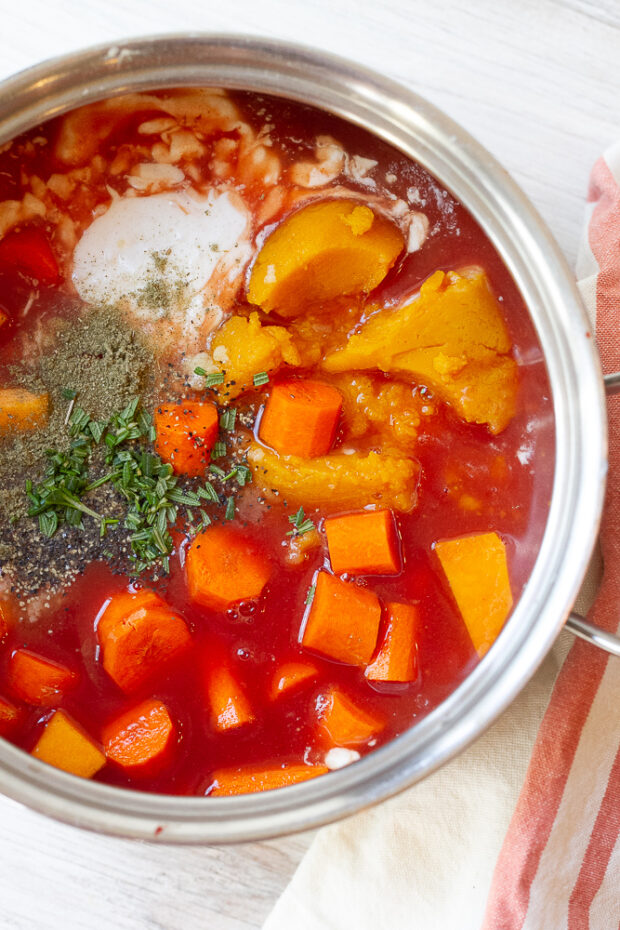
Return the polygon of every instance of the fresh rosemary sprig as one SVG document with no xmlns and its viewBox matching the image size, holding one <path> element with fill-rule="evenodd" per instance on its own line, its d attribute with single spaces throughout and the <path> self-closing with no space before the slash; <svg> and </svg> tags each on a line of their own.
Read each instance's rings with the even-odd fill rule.
<svg viewBox="0 0 620 930">
<path fill-rule="evenodd" d="M 212 519 L 204 509 L 205 503 L 225 505 L 224 519 L 232 519 L 235 514 L 235 501 L 232 495 L 221 499 L 213 485 L 207 480 L 192 490 L 181 487 L 172 467 L 149 448 L 156 435 L 151 416 L 139 406 L 139 398 L 135 398 L 125 409 L 105 423 L 95 421 L 80 406 L 75 406 L 68 421 L 69 432 L 73 438 L 68 452 L 47 451 L 49 462 L 43 480 L 35 487 L 30 479 L 26 483 L 26 492 L 30 501 L 29 516 L 38 517 L 41 533 L 51 538 L 63 523 L 83 528 L 83 515 L 89 516 L 99 523 L 101 537 L 105 535 L 107 527 L 120 521 L 95 512 L 82 498 L 108 482 L 127 503 L 123 525 L 129 531 L 135 574 L 139 573 L 159 563 L 167 573 L 174 544 L 171 532 L 178 520 L 180 507 L 184 507 L 192 532 L 196 533 L 208 526 Z M 219 466 L 211 465 L 210 471 L 225 482 L 234 476 L 240 486 L 251 481 L 251 470 L 245 465 L 235 465 L 228 475 Z M 106 473 L 93 480 L 89 473 L 92 450 L 103 442 Z M 202 521 L 196 525 L 192 511 L 198 507 Z"/>
<path fill-rule="evenodd" d="M 303 535 L 315 528 L 315 525 L 313 521 L 305 516 L 304 509 L 302 505 L 294 515 L 288 517 L 289 522 L 293 525 L 293 529 L 287 532 L 286 536 L 294 536 Z"/>
</svg>

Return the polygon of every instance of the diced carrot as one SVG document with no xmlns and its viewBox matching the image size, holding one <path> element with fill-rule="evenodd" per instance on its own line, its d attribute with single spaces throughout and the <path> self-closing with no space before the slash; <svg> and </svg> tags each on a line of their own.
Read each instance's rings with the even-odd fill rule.
<svg viewBox="0 0 620 930">
<path fill-rule="evenodd" d="M 401 568 L 401 562 L 398 537 L 394 517 L 390 510 L 367 511 L 329 518 L 324 521 L 332 570 L 338 574 L 346 572 L 356 574 L 397 574 Z"/>
<path fill-rule="evenodd" d="M 505 545 L 496 532 L 490 532 L 437 542 L 435 549 L 474 646 L 480 657 L 486 653 L 497 637 L 510 611 L 513 602 L 510 584 Z"/>
<path fill-rule="evenodd" d="M 328 453 L 333 443 L 342 407 L 342 396 L 336 388 L 323 382 L 304 380 L 289 380 L 275 385 L 272 389 L 260 421 L 259 435 L 262 442 L 282 454 L 308 458 L 320 457 Z"/>
<path fill-rule="evenodd" d="M 49 394 L 37 394 L 20 387 L 12 388 L 0 388 L 0 435 L 21 431 L 36 429 L 46 422 L 49 410 Z"/>
<path fill-rule="evenodd" d="M 34 227 L 8 233 L 0 242 L 0 268 L 5 267 L 14 268 L 36 279 L 41 283 L 52 284 L 57 282 L 59 277 L 58 267 L 54 254 L 44 233 Z"/>
<path fill-rule="evenodd" d="M 166 604 L 164 600 L 152 591 L 145 590 L 136 592 L 121 592 L 111 597 L 104 606 L 98 617 L 97 632 L 102 654 L 103 666 L 107 673 L 125 693 L 133 693 L 162 672 L 165 667 L 189 648 L 192 638 L 185 621 Z"/>
<path fill-rule="evenodd" d="M 249 701 L 237 676 L 224 659 L 219 656 L 219 649 L 215 654 L 209 656 L 209 662 L 205 669 L 206 688 L 212 722 L 215 728 L 219 731 L 234 729 L 254 721 L 255 717 Z"/>
<path fill-rule="evenodd" d="M 303 629 L 301 642 L 304 647 L 344 663 L 361 666 L 367 665 L 375 649 L 381 617 L 381 607 L 378 599 L 373 592 L 342 580 L 324 571 L 320 571 L 317 576 L 313 599 Z"/>
<path fill-rule="evenodd" d="M 319 729 L 320 735 L 333 745 L 346 747 L 360 744 L 366 742 L 382 730 L 385 725 L 385 721 L 358 706 L 353 700 L 337 688 L 332 686 L 317 702 Z"/>
<path fill-rule="evenodd" d="M 314 663 L 306 662 L 290 662 L 282 665 L 276 670 L 273 676 L 270 691 L 270 698 L 274 700 L 284 693 L 299 689 L 305 683 L 316 678 L 318 674 L 318 668 Z"/>
<path fill-rule="evenodd" d="M 419 611 L 415 605 L 396 603 L 386 603 L 386 628 L 381 644 L 372 662 L 367 668 L 365 674 L 370 681 L 408 682 L 417 680 L 418 674 L 418 667 L 416 635 L 419 623 Z"/>
<path fill-rule="evenodd" d="M 325 774 L 329 771 L 326 766 L 298 764 L 286 764 L 276 767 L 249 766 L 233 769 L 222 769 L 215 772 L 210 788 L 205 792 L 210 796 L 230 796 L 272 790 L 303 782 L 318 776 Z"/>
<path fill-rule="evenodd" d="M 166 706 L 156 699 L 149 699 L 140 703 L 106 725 L 102 732 L 102 741 L 107 758 L 122 768 L 130 770 L 132 774 L 150 774 L 162 767 L 170 758 L 175 739 L 176 731 Z"/>
<path fill-rule="evenodd" d="M 23 715 L 23 711 L 4 698 L 0 697 L 0 736 L 7 736 L 14 730 L 19 723 Z"/>
<path fill-rule="evenodd" d="M 164 461 L 172 465 L 175 473 L 195 477 L 203 475 L 209 464 L 211 450 L 217 438 L 219 427 L 217 408 L 214 404 L 207 402 L 192 402 L 184 401 L 178 404 L 159 405 L 154 414 L 154 424 L 156 432 L 155 450 Z"/>
<path fill-rule="evenodd" d="M 32 752 L 36 758 L 71 774 L 85 778 L 90 778 L 106 764 L 106 757 L 100 746 L 71 718 L 61 710 L 57 710 L 48 721 Z"/>
<path fill-rule="evenodd" d="M 188 591 L 191 599 L 201 605 L 216 610 L 226 610 L 232 603 L 257 597 L 261 594 L 271 575 L 271 568 L 268 560 L 254 543 L 237 531 L 225 526 L 214 525 L 196 535 L 187 551 L 186 564 Z"/>
<path fill-rule="evenodd" d="M 50 659 L 45 658 L 25 649 L 16 649 L 9 660 L 8 671 L 8 679 L 12 692 L 24 702 L 37 706 L 48 706 L 56 703 L 59 698 L 77 684 L 79 677 L 75 671 Z"/>
<path fill-rule="evenodd" d="M 134 591 L 130 589 L 116 592 L 104 602 L 96 618 L 95 622 L 99 638 L 107 638 L 117 625 L 134 612 L 151 608 L 160 609 L 166 604 L 154 590 L 143 588 Z"/>
</svg>

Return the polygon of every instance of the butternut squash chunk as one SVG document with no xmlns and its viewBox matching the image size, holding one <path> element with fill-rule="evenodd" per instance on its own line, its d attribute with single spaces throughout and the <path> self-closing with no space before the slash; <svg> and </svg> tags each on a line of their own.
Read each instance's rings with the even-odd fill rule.
<svg viewBox="0 0 620 930">
<path fill-rule="evenodd" d="M 356 453 L 349 455 L 339 452 L 313 459 L 302 459 L 295 456 L 281 456 L 253 441 L 248 448 L 247 458 L 256 484 L 269 496 L 276 490 L 281 498 L 293 504 L 303 504 L 305 508 L 320 507 L 327 513 L 363 508 L 374 505 L 378 508 L 389 508 L 403 512 L 411 511 L 417 504 L 418 463 L 408 458 L 372 451 L 366 454 Z"/>
<path fill-rule="evenodd" d="M 330 372 L 377 368 L 385 372 L 409 377 L 428 385 L 466 421 L 487 425 L 493 434 L 501 432 L 514 416 L 518 383 L 516 363 L 510 355 L 511 341 L 498 304 L 482 271 L 474 268 L 462 274 L 437 272 L 424 283 L 417 298 L 397 310 L 385 309 L 373 314 L 357 333 L 351 336 L 345 345 L 326 356 L 323 367 Z"/>
<path fill-rule="evenodd" d="M 285 317 L 297 316 L 307 308 L 342 295 L 368 293 L 378 286 L 404 247 L 403 235 L 394 224 L 353 200 L 339 199 L 317 203 L 303 207 L 284 221 L 267 239 L 257 258 L 252 271 L 248 291 L 248 300 L 268 312 L 274 311 Z"/>
<path fill-rule="evenodd" d="M 486 653 L 497 637 L 511 609 L 513 601 L 509 578 L 505 545 L 496 532 L 490 532 L 437 542 L 435 549 L 474 646 L 480 658 Z"/>
<path fill-rule="evenodd" d="M 262 326 L 257 312 L 253 312 L 248 318 L 234 316 L 227 320 L 214 335 L 211 346 L 212 356 L 215 368 L 224 374 L 224 382 L 214 388 L 221 404 L 234 399 L 245 391 L 253 389 L 253 376 L 262 372 L 273 373 L 285 365 L 295 367 L 301 365 L 301 359 L 290 335 L 283 326 Z"/>
<path fill-rule="evenodd" d="M 106 757 L 101 747 L 73 720 L 63 710 L 57 710 L 48 721 L 31 754 L 44 762 L 71 774 L 85 778 L 92 778 L 106 763 Z"/>
<path fill-rule="evenodd" d="M 47 419 L 49 407 L 49 395 L 45 393 L 39 395 L 20 387 L 0 389 L 0 435 L 20 431 L 32 430 L 44 425 Z"/>
<path fill-rule="evenodd" d="M 380 436 L 382 443 L 408 452 L 413 448 L 423 422 L 435 414 L 437 405 L 421 393 L 409 382 L 387 380 L 383 374 L 352 374 L 348 373 L 336 376 L 333 381 L 343 397 L 343 409 L 342 418 L 344 441 L 353 440 L 372 434 Z"/>
</svg>

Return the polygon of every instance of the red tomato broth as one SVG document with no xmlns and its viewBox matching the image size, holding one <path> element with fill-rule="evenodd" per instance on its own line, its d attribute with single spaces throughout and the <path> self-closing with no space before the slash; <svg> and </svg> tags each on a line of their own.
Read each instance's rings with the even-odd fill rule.
<svg viewBox="0 0 620 930">
<path fill-rule="evenodd" d="M 274 123 L 273 143 L 285 160 L 309 156 L 315 134 L 332 134 L 349 150 L 377 160 L 381 170 L 397 176 L 390 189 L 399 197 L 415 186 L 432 231 L 421 250 L 403 258 L 372 296 L 373 304 L 401 301 L 438 268 L 483 267 L 502 305 L 519 367 L 520 384 L 517 414 L 502 434 L 492 437 L 485 427 L 464 423 L 444 403 L 421 425 L 413 454 L 421 466 L 418 506 L 410 514 L 395 514 L 402 545 L 403 569 L 397 576 L 368 576 L 356 579 L 386 601 L 419 603 L 421 616 L 418 650 L 420 677 L 410 684 L 368 683 L 362 670 L 335 663 L 299 647 L 299 634 L 309 589 L 318 568 L 329 568 L 326 543 L 309 553 L 302 566 L 290 566 L 285 559 L 286 535 L 297 507 L 283 502 L 258 503 L 259 490 L 252 483 L 238 496 L 235 526 L 255 540 L 275 566 L 262 598 L 219 612 L 199 607 L 188 600 L 183 565 L 185 542 L 177 542 L 169 578 L 156 584 L 169 604 L 186 620 L 194 638 L 193 649 L 168 667 L 156 683 L 126 697 L 106 675 L 99 661 L 95 621 L 106 598 L 129 583 L 103 563 L 94 563 L 37 622 L 25 622 L 13 627 L 0 648 L 0 683 L 6 679 L 6 665 L 13 649 L 23 646 L 75 669 L 81 676 L 77 686 L 57 702 L 97 740 L 105 724 L 148 696 L 164 701 L 177 728 L 177 742 L 170 764 L 159 773 L 132 777 L 109 763 L 94 777 L 97 781 L 161 793 L 194 794 L 208 790 L 214 770 L 253 763 L 296 762 L 323 763 L 324 754 L 316 739 L 316 702 L 329 686 L 338 686 L 360 706 L 386 720 L 385 728 L 361 752 L 370 750 L 404 731 L 447 697 L 477 663 L 476 653 L 431 548 L 435 540 L 495 529 L 507 544 L 512 593 L 515 603 L 527 582 L 545 526 L 553 468 L 553 424 L 550 393 L 543 357 L 531 322 L 509 272 L 473 218 L 424 169 L 360 129 L 311 108 L 241 92 L 233 96 L 251 124 Z M 38 287 L 39 295 L 27 317 L 18 317 L 33 287 L 23 275 L 0 269 L 0 304 L 11 320 L 0 328 L 0 375 L 15 361 L 22 338 L 55 315 L 72 317 L 78 306 L 69 286 Z M 201 669 L 214 639 L 224 647 L 257 719 L 230 732 L 217 733 L 211 724 Z M 269 684 L 280 664 L 309 658 L 320 669 L 317 678 L 271 702 Z M 25 707 L 25 720 L 10 740 L 30 752 L 49 710 Z M 104 156 L 138 137 L 137 125 L 157 110 L 128 118 L 99 149 Z M 26 155 L 27 171 L 45 173 L 59 167 L 42 147 Z M 0 179 L 15 176 L 17 166 L 12 151 L 0 156 Z M 329 383 L 333 378 L 320 370 L 294 369 L 291 377 L 313 377 Z M 257 415 L 266 393 L 255 391 L 243 398 Z M 257 207 L 263 191 L 249 184 L 244 191 L 249 205 Z M 17 196 L 19 182 L 3 180 L 0 194 Z M 478 501 L 477 509 L 464 509 L 458 504 L 462 494 Z M 322 512 L 306 507 L 306 515 L 321 526 Z M 105 198 L 97 188 L 89 199 L 89 210 Z M 42 128 L 52 140 L 60 123 L 55 121 Z M 523 463 L 516 454 L 527 440 Z"/>
</svg>

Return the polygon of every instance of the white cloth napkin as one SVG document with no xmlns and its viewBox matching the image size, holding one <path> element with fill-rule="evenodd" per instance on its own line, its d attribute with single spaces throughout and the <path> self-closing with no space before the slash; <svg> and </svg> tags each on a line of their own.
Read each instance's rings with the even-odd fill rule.
<svg viewBox="0 0 620 930">
<path fill-rule="evenodd" d="M 263 930 L 450 930 L 480 930 L 493 872 L 526 772 L 537 730 L 547 705 L 554 682 L 570 641 L 564 633 L 536 676 L 496 724 L 464 753 L 421 783 L 384 804 L 320 831 L 289 885 L 265 923 Z"/>
</svg>

